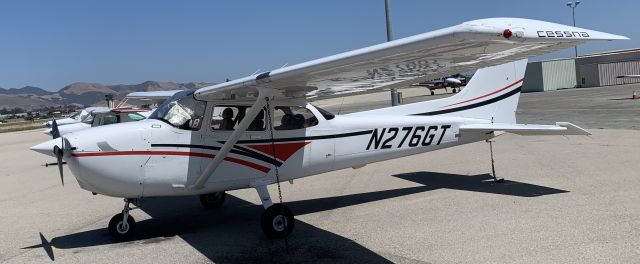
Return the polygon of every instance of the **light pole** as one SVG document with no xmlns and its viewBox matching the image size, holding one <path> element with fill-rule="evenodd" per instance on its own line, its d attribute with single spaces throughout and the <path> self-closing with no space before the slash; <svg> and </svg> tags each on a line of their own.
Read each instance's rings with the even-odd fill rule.
<svg viewBox="0 0 640 264">
<path fill-rule="evenodd" d="M 576 26 L 575 19 L 575 9 L 580 3 L 581 2 L 577 0 L 573 2 L 570 1 L 565 4 L 572 9 L 573 26 L 575 27 Z M 578 55 L 577 50 L 577 46 L 574 46 L 575 56 L 576 58 Z"/>
<path fill-rule="evenodd" d="M 389 0 L 385 0 L 385 6 L 386 22 L 386 26 L 387 42 L 392 41 L 393 39 L 392 35 L 391 22 L 390 9 L 390 5 Z M 391 105 L 393 106 L 397 106 L 399 101 L 397 89 L 395 88 L 391 88 Z"/>
</svg>

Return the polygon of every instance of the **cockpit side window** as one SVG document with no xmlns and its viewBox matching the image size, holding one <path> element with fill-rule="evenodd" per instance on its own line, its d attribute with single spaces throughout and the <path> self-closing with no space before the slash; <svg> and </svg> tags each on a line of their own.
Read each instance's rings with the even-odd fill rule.
<svg viewBox="0 0 640 264">
<path fill-rule="evenodd" d="M 214 130 L 228 131 L 235 130 L 237 126 L 242 120 L 246 115 L 250 108 L 249 106 L 228 106 L 221 105 L 213 107 L 211 127 Z M 265 131 L 264 111 L 260 111 L 254 119 L 247 129 L 247 131 Z"/>
<path fill-rule="evenodd" d="M 312 112 L 307 109 L 303 107 L 297 106 L 276 106 L 273 116 L 273 126 L 275 130 L 292 130 L 305 128 L 314 126 L 318 124 L 318 120 Z"/>
<path fill-rule="evenodd" d="M 120 123 L 120 116 L 116 114 L 110 113 L 103 115 L 103 124 L 101 125 L 106 125 Z"/>
<path fill-rule="evenodd" d="M 204 114 L 206 106 L 206 102 L 197 100 L 193 97 L 194 90 L 186 90 L 177 93 L 157 108 L 157 110 L 148 118 L 161 120 L 178 128 L 188 130 L 199 130 L 202 124 Z"/>
</svg>

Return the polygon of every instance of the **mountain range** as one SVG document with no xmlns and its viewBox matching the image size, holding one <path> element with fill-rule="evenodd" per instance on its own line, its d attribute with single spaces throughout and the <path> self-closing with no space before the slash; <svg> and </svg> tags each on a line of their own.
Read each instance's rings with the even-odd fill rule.
<svg viewBox="0 0 640 264">
<path fill-rule="evenodd" d="M 13 108 L 17 107 L 29 110 L 46 107 L 66 105 L 76 105 L 80 106 L 91 105 L 98 105 L 103 103 L 106 94 L 114 94 L 115 99 L 122 99 L 127 94 L 133 92 L 154 91 L 184 89 L 195 89 L 211 85 L 210 83 L 198 82 L 179 83 L 169 82 L 146 81 L 142 83 L 128 85 L 124 84 L 112 85 L 105 85 L 97 83 L 91 83 L 79 82 L 68 85 L 56 92 L 47 91 L 38 87 L 28 86 L 21 88 L 14 88 L 8 89 L 0 88 L 0 109 L 5 108 Z"/>
</svg>

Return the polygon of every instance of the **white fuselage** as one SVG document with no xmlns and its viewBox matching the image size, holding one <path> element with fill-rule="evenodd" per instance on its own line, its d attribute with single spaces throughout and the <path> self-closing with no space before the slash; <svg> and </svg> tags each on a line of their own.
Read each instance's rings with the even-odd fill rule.
<svg viewBox="0 0 640 264">
<path fill-rule="evenodd" d="M 111 196 L 131 198 L 159 196 L 191 195 L 251 187 L 260 183 L 273 183 L 277 165 L 280 180 L 290 180 L 339 169 L 362 166 L 369 163 L 411 155 L 485 139 L 489 137 L 466 138 L 462 142 L 458 136 L 459 125 L 474 123 L 487 123 L 482 120 L 463 118 L 420 116 L 369 116 L 349 115 L 337 116 L 331 120 L 325 120 L 312 105 L 307 107 L 319 118 L 317 126 L 293 130 L 273 130 L 274 142 L 272 146 L 270 131 L 246 131 L 230 153 L 201 189 L 195 190 L 187 188 L 201 174 L 232 131 L 211 131 L 206 124 L 198 131 L 191 131 L 175 128 L 162 121 L 153 119 L 102 127 L 71 133 L 65 136 L 65 144 L 70 150 L 65 152 L 65 159 L 81 187 L 92 192 Z M 276 147 L 276 160 L 272 159 L 272 147 Z"/>
</svg>

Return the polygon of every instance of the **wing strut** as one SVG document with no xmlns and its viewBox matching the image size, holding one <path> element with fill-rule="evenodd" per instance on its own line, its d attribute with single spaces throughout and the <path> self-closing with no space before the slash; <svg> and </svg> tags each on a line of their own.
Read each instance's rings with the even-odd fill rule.
<svg viewBox="0 0 640 264">
<path fill-rule="evenodd" d="M 259 89 L 259 95 L 247 114 L 245 116 L 234 131 L 223 145 L 220 150 L 202 173 L 197 179 L 193 185 L 188 187 L 192 189 L 201 189 L 213 173 L 222 162 L 239 139 L 245 132 L 254 119 L 265 106 L 268 95 L 268 89 Z"/>
</svg>

